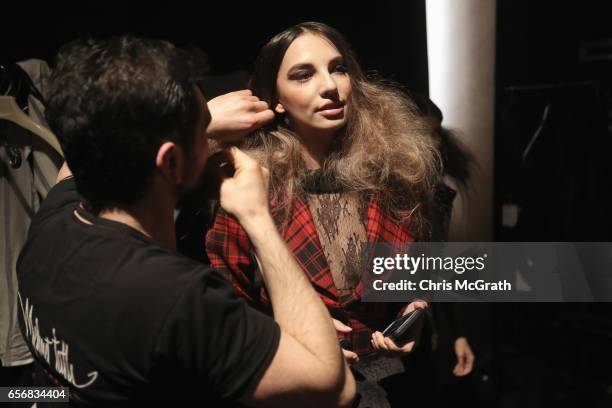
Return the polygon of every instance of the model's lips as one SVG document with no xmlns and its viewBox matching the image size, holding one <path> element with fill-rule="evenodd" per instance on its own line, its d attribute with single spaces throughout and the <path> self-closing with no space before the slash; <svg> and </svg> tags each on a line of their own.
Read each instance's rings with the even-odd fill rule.
<svg viewBox="0 0 612 408">
<path fill-rule="evenodd" d="M 329 103 L 325 105 L 318 109 L 318 112 L 327 117 L 333 116 L 337 116 L 343 114 L 344 110 L 344 103 L 340 102 L 337 102 L 333 103 Z"/>
<path fill-rule="evenodd" d="M 327 103 L 319 108 L 318 107 L 318 111 L 320 111 L 334 109 L 340 108 L 344 106 L 344 103 L 339 101 L 337 102 L 331 102 Z"/>
</svg>

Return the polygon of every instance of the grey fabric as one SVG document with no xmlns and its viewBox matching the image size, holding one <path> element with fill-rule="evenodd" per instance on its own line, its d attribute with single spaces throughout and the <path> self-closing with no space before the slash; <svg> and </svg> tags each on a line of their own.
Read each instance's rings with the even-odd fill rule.
<svg viewBox="0 0 612 408">
<path fill-rule="evenodd" d="M 15 366 L 30 363 L 32 359 L 19 330 L 17 320 L 17 283 L 15 267 L 19 253 L 25 241 L 31 218 L 38 209 L 41 201 L 54 183 L 59 168 L 63 160 L 59 154 L 45 142 L 35 135 L 11 122 L 0 120 L 0 341 L 0 363 L 4 366 Z M 19 64 L 28 74 L 44 98 L 49 70 L 48 64 L 41 60 L 28 60 Z M 31 95 L 28 101 L 28 114 L 33 121 L 47 127 L 44 115 L 44 104 Z M 8 147 L 21 156 L 21 164 L 17 169 L 10 165 Z"/>
<path fill-rule="evenodd" d="M 357 408 L 389 408 L 393 406 L 390 400 L 389 390 L 384 385 L 384 380 L 390 377 L 400 375 L 406 372 L 401 360 L 396 358 L 386 357 L 377 354 L 373 354 L 361 358 L 357 363 L 351 366 L 353 372 L 356 380 L 357 393 L 359 400 Z"/>
</svg>

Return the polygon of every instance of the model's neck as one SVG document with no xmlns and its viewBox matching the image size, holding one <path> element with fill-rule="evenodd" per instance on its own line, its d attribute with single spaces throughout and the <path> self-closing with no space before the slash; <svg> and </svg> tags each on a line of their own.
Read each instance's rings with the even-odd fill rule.
<svg viewBox="0 0 612 408">
<path fill-rule="evenodd" d="M 302 151 L 304 159 L 308 168 L 312 170 L 318 169 L 322 167 L 335 136 L 335 132 L 302 132 L 300 135 L 300 142 L 302 146 Z"/>
</svg>

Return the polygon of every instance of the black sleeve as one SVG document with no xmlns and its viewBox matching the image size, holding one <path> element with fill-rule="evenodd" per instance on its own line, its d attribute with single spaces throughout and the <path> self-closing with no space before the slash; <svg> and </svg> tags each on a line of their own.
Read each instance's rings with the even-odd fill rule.
<svg viewBox="0 0 612 408">
<path fill-rule="evenodd" d="M 273 319 L 250 307 L 243 300 L 238 298 L 225 278 L 215 271 L 210 269 L 203 272 L 201 281 L 175 305 L 160 336 L 157 346 L 158 353 L 171 356 L 176 360 L 172 365 L 177 364 L 193 379 L 197 379 L 202 385 L 206 384 L 219 399 L 234 400 L 251 395 L 271 362 L 277 350 L 280 338 L 280 328 Z"/>
<path fill-rule="evenodd" d="M 469 325 L 470 314 L 469 313 L 469 307 L 464 303 L 459 302 L 452 304 L 452 309 L 455 334 L 455 338 L 463 337 L 467 337 L 466 326 Z"/>
<path fill-rule="evenodd" d="M 457 322 L 454 311 L 455 303 L 443 303 L 442 302 L 431 305 L 434 319 L 435 329 L 441 341 L 448 341 L 452 344 L 458 336 L 457 326 Z"/>
<path fill-rule="evenodd" d="M 79 203 L 82 200 L 77 191 L 75 182 L 73 177 L 68 177 L 58 183 L 51 189 L 42 203 L 36 215 L 35 222 L 40 221 L 57 212 L 67 207 L 75 208 Z"/>
<path fill-rule="evenodd" d="M 456 338 L 463 337 L 467 337 L 467 328 L 471 324 L 472 314 L 471 312 L 475 304 L 478 307 L 477 303 L 472 304 L 460 302 L 451 302 L 449 303 L 440 303 L 437 307 L 438 312 L 445 316 L 441 316 L 445 321 L 450 331 L 449 333 L 452 337 L 453 342 Z"/>
</svg>

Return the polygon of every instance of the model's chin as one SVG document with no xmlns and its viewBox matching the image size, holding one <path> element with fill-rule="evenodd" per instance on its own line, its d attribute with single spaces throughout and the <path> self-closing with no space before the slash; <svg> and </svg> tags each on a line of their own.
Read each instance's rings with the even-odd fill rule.
<svg viewBox="0 0 612 408">
<path fill-rule="evenodd" d="M 318 134 L 320 136 L 334 137 L 344 126 L 343 124 L 341 125 L 332 126 L 329 124 L 326 126 L 316 126 L 311 128 L 311 130 L 314 134 Z"/>
<path fill-rule="evenodd" d="M 298 133 L 300 133 L 299 129 L 302 129 L 307 132 L 321 133 L 321 132 L 326 134 L 328 133 L 332 134 L 341 129 L 346 125 L 347 121 L 345 117 L 341 117 L 332 119 L 324 118 L 317 115 L 316 117 L 312 118 L 308 121 L 302 122 L 301 126 L 297 129 L 296 129 Z"/>
</svg>

